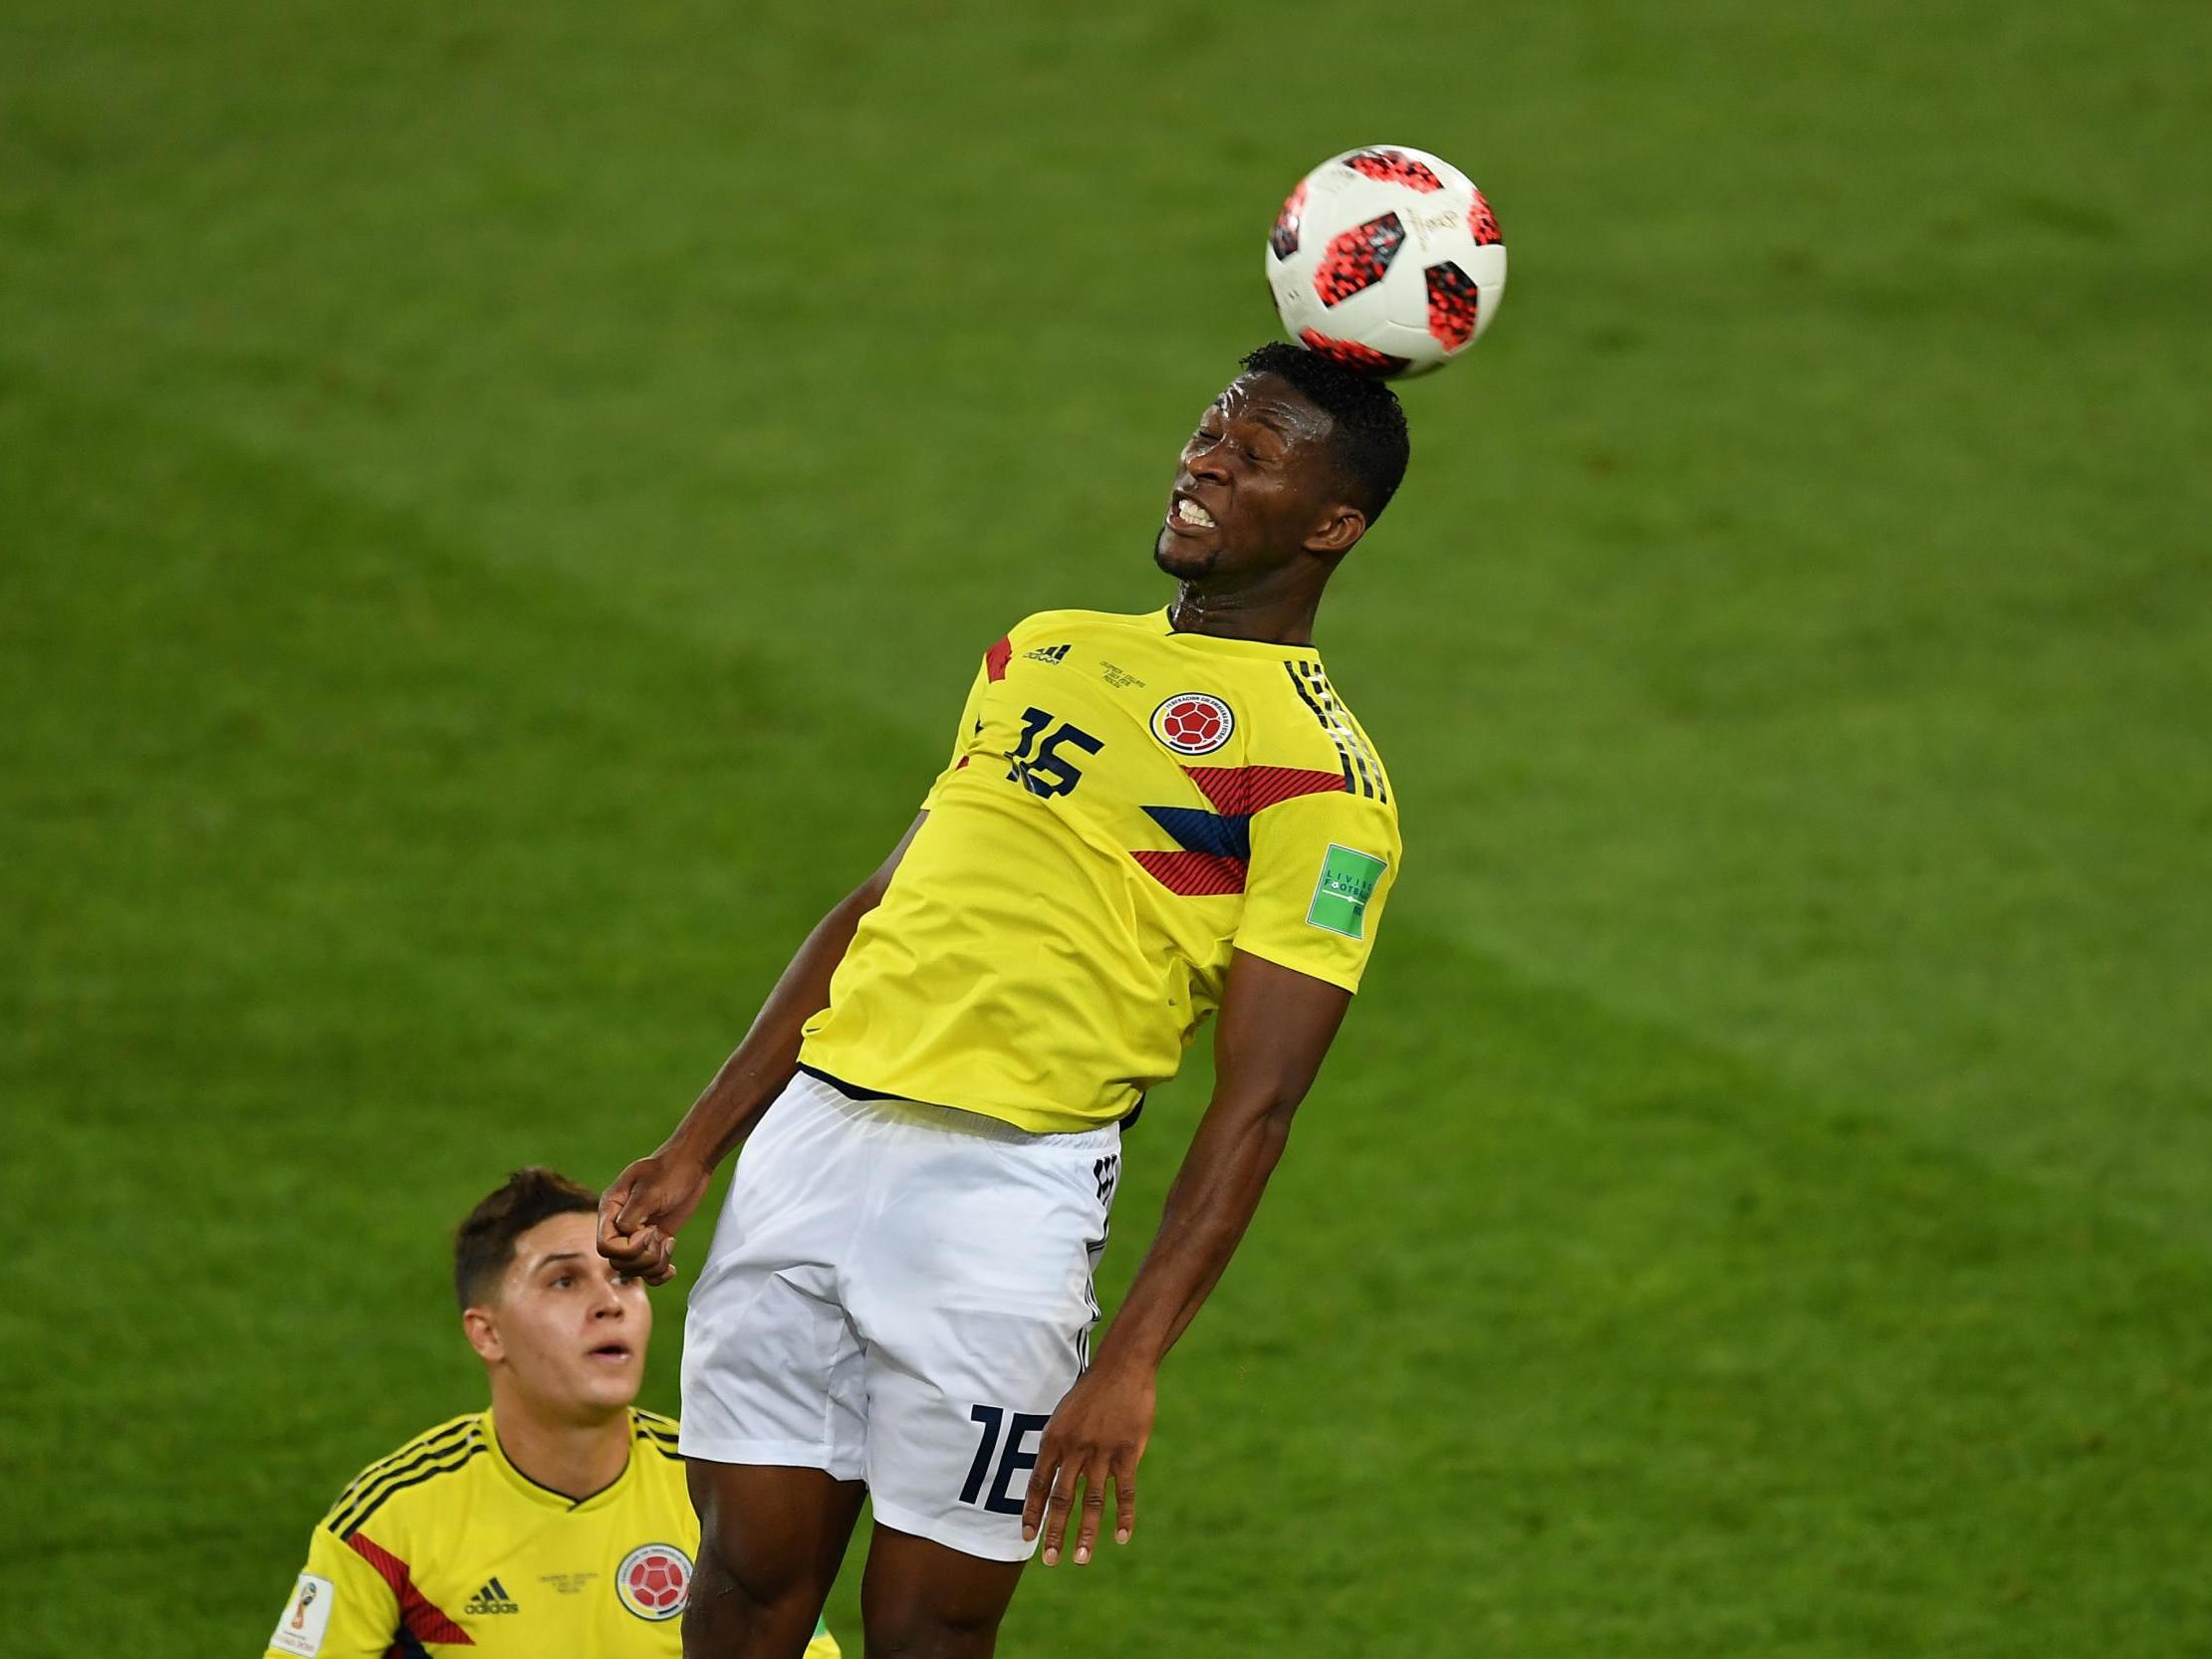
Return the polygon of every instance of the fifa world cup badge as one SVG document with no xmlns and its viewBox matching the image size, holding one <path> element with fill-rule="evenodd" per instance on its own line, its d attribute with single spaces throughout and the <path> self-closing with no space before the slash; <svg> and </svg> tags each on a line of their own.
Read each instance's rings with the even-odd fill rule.
<svg viewBox="0 0 2212 1659">
<path fill-rule="evenodd" d="M 330 1580 L 319 1575 L 303 1572 L 299 1577 L 295 1592 L 271 1639 L 270 1646 L 279 1652 L 311 1659 L 321 1652 L 331 1616 L 335 1587 Z"/>
</svg>

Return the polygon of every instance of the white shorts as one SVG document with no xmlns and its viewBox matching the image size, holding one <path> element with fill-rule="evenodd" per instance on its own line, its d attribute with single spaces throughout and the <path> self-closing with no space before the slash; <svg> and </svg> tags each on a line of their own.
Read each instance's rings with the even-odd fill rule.
<svg viewBox="0 0 2212 1659">
<path fill-rule="evenodd" d="M 988 1116 L 901 1100 L 859 1100 L 803 1071 L 784 1090 L 746 1143 L 704 1266 L 690 1297 L 682 1365 L 681 1451 L 720 1463 L 810 1467 L 865 1482 L 880 1522 L 986 1559 L 1027 1559 L 1019 1518 L 1046 1421 L 1084 1368 L 1099 1309 L 1092 1285 L 1119 1169 L 1119 1127 L 1035 1135 Z"/>
</svg>

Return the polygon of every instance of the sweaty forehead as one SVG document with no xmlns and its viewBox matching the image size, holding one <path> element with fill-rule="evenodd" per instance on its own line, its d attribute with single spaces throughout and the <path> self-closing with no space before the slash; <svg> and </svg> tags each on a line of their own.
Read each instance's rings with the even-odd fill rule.
<svg viewBox="0 0 2212 1659">
<path fill-rule="evenodd" d="M 511 1267 L 528 1274 L 547 1256 L 561 1254 L 597 1259 L 596 1216 L 583 1212 L 566 1212 L 543 1220 L 516 1237 Z"/>
<path fill-rule="evenodd" d="M 1250 419 L 1275 430 L 1291 441 L 1317 441 L 1328 436 L 1333 418 L 1285 379 L 1273 374 L 1251 373 L 1232 381 L 1214 403 L 1227 419 Z"/>
</svg>

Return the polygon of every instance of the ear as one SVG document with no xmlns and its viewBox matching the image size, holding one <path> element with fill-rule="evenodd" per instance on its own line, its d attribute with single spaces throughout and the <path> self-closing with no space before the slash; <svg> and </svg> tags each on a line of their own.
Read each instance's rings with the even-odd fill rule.
<svg viewBox="0 0 2212 1659">
<path fill-rule="evenodd" d="M 504 1358 L 504 1344 L 491 1310 L 481 1305 L 473 1305 L 462 1312 L 462 1322 L 465 1336 L 479 1357 L 487 1364 L 497 1363 Z"/>
<path fill-rule="evenodd" d="M 1326 510 L 1304 542 L 1305 550 L 1333 559 L 1343 556 L 1362 537 L 1366 528 L 1366 517 L 1357 509 L 1347 504 L 1337 504 Z"/>
</svg>

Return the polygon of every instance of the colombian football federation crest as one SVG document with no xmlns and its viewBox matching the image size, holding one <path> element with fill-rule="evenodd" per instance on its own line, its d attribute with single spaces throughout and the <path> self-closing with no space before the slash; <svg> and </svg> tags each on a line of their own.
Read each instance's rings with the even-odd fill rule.
<svg viewBox="0 0 2212 1659">
<path fill-rule="evenodd" d="M 684 1608 L 692 1572 L 692 1561 L 681 1549 L 666 1543 L 648 1543 L 631 1550 L 622 1560 L 614 1579 L 616 1593 L 625 1609 L 644 1620 L 659 1622 L 678 1616 Z"/>
<path fill-rule="evenodd" d="M 1160 742 L 1182 756 L 1200 756 L 1219 750 L 1234 732 L 1234 716 L 1229 706 L 1217 697 L 1197 691 L 1173 694 L 1157 706 L 1151 718 L 1151 731 Z"/>
</svg>

